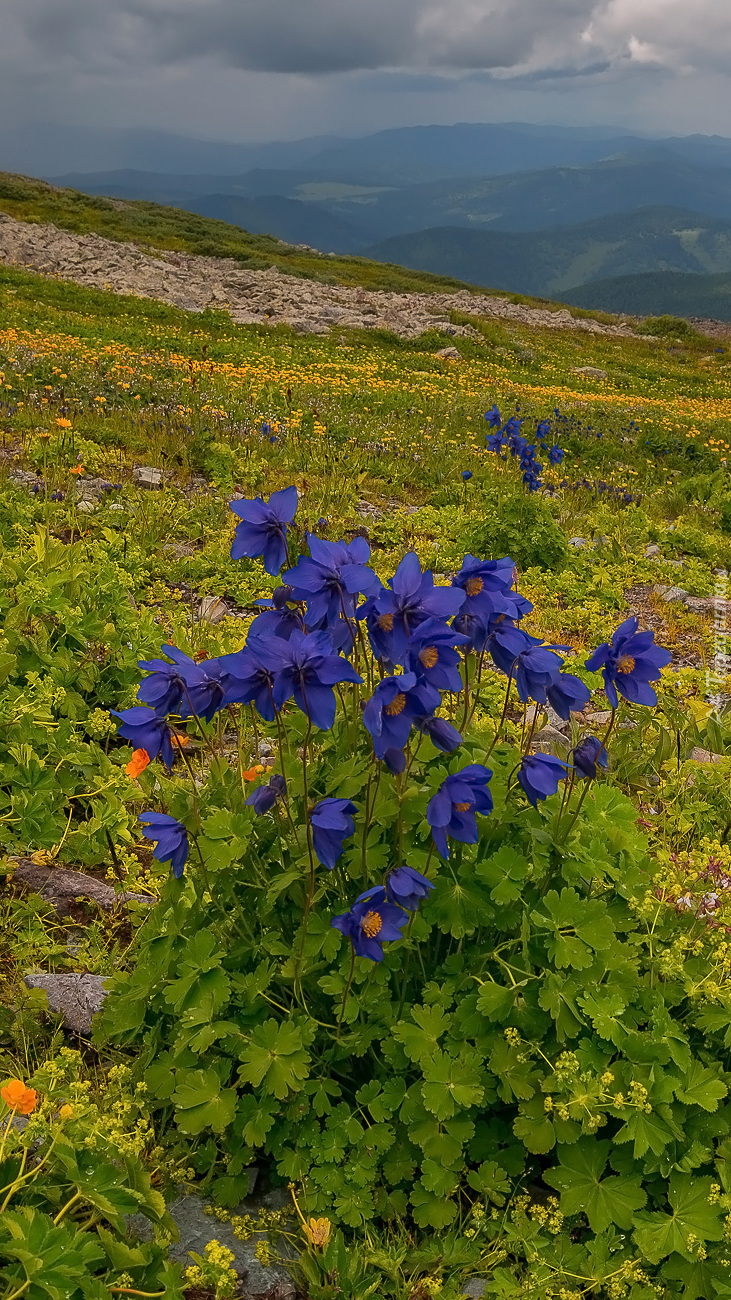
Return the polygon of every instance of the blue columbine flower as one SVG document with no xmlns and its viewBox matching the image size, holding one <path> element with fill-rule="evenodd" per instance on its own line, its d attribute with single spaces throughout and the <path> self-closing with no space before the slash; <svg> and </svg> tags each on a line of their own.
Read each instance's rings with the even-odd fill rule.
<svg viewBox="0 0 731 1300">
<path fill-rule="evenodd" d="M 401 930 L 408 920 L 407 912 L 387 900 L 386 891 L 383 886 L 376 886 L 361 894 L 347 913 L 332 918 L 331 925 L 349 937 L 356 955 L 378 962 L 383 960 L 383 943 L 401 938 Z"/>
<path fill-rule="evenodd" d="M 513 674 L 519 698 L 525 703 L 531 699 L 538 703 L 545 703 L 547 698 L 547 688 L 557 680 L 563 661 L 552 649 L 539 645 L 534 645 L 518 654 L 513 666 Z"/>
<path fill-rule="evenodd" d="M 431 715 L 441 702 L 439 691 L 411 672 L 384 678 L 378 685 L 373 695 L 366 704 L 363 714 L 364 725 L 373 739 L 374 751 L 378 759 L 384 759 L 388 751 L 404 751 L 414 718 L 422 718 Z"/>
<path fill-rule="evenodd" d="M 452 587 L 436 587 L 431 571 L 422 572 L 416 552 L 408 552 L 401 561 L 394 575 L 378 595 L 367 600 L 358 611 L 359 617 L 366 616 L 370 642 L 375 656 L 392 664 L 401 664 L 409 636 L 426 618 L 435 617 L 443 620 L 457 613 L 464 602 L 464 593 Z"/>
<path fill-rule="evenodd" d="M 662 668 L 671 662 L 671 655 L 667 650 L 654 644 L 654 632 L 650 630 L 638 633 L 638 619 L 633 616 L 623 622 L 613 635 L 611 643 L 603 643 L 586 662 L 585 666 L 590 671 L 602 670 L 606 695 L 613 709 L 618 706 L 618 693 L 633 704 L 657 705 L 657 694 L 648 682 L 660 679 Z"/>
<path fill-rule="evenodd" d="M 246 805 L 253 807 L 256 815 L 260 815 L 271 810 L 278 799 L 286 796 L 287 789 L 284 777 L 279 774 L 274 774 L 266 784 L 257 788 L 245 801 Z"/>
<path fill-rule="evenodd" d="M 573 674 L 562 672 L 557 675 L 546 688 L 546 693 L 549 704 L 562 719 L 568 721 L 572 712 L 577 712 L 584 708 L 591 698 L 591 693 L 584 683 Z"/>
<path fill-rule="evenodd" d="M 362 685 L 362 678 L 344 658 L 333 653 L 332 642 L 326 632 L 306 634 L 295 631 L 287 642 L 273 636 L 266 644 L 266 653 L 275 675 L 273 701 L 277 710 L 293 696 L 296 704 L 309 718 L 316 727 L 326 730 L 334 723 L 336 708 L 333 686 L 344 681 Z"/>
<path fill-rule="evenodd" d="M 269 660 L 269 640 L 261 639 L 250 634 L 245 647 L 240 651 L 220 657 L 219 664 L 224 695 L 223 705 L 253 703 L 260 716 L 267 721 L 274 721 L 276 713 L 273 698 L 274 675 Z"/>
<path fill-rule="evenodd" d="M 544 800 L 557 792 L 559 782 L 566 779 L 568 769 L 566 762 L 551 755 L 538 754 L 532 755 L 524 755 L 518 773 L 518 780 L 531 805 L 536 808 L 538 800 Z"/>
<path fill-rule="evenodd" d="M 501 453 L 505 442 L 500 431 L 499 431 L 487 436 L 486 443 L 488 450 L 498 455 Z"/>
<path fill-rule="evenodd" d="M 170 770 L 174 760 L 173 749 L 170 729 L 164 719 L 157 716 L 152 709 L 142 706 L 136 706 L 122 711 L 110 710 L 111 714 L 121 720 L 122 724 L 119 728 L 119 734 L 132 743 L 135 749 L 144 749 L 151 761 L 158 755 Z"/>
<path fill-rule="evenodd" d="M 441 691 L 459 692 L 464 688 L 459 669 L 461 658 L 456 646 L 468 644 L 469 638 L 435 618 L 430 618 L 419 625 L 409 638 L 404 657 L 405 668 Z"/>
<path fill-rule="evenodd" d="M 468 470 L 464 470 L 462 473 L 462 478 L 464 482 L 466 482 L 473 477 L 472 472 Z"/>
<path fill-rule="evenodd" d="M 570 758 L 576 772 L 581 778 L 596 779 L 597 771 L 597 765 L 606 769 L 608 765 L 608 758 L 603 742 L 596 737 L 591 736 L 584 739 L 572 752 Z"/>
<path fill-rule="evenodd" d="M 310 533 L 307 538 L 311 556 L 301 556 L 295 566 L 283 575 L 294 591 L 294 600 L 307 603 L 307 624 L 312 628 L 331 623 L 342 615 L 347 618 L 353 616 L 355 611 L 355 596 L 360 595 L 368 596 L 376 594 L 381 586 L 380 580 L 366 564 L 371 555 L 368 543 L 363 537 L 356 537 L 349 544 L 344 541 L 330 542 Z"/>
<path fill-rule="evenodd" d="M 462 744 L 462 734 L 447 720 L 440 717 L 434 716 L 430 717 L 414 717 L 414 726 L 418 731 L 429 737 L 433 745 L 442 752 L 452 753 Z"/>
<path fill-rule="evenodd" d="M 274 635 L 288 640 L 295 630 L 306 631 L 304 616 L 300 608 L 296 603 L 293 590 L 290 586 L 280 585 L 275 589 L 271 600 L 259 599 L 254 603 L 263 608 L 264 612 L 256 616 L 250 625 L 247 640 L 253 637 L 267 637 Z"/>
<path fill-rule="evenodd" d="M 354 834 L 354 817 L 358 807 L 351 801 L 343 798 L 327 798 L 318 802 L 313 809 L 310 818 L 313 831 L 313 847 L 319 862 L 329 870 L 333 869 L 343 850 L 345 840 Z"/>
<path fill-rule="evenodd" d="M 267 574 L 273 576 L 279 573 L 287 558 L 286 538 L 288 525 L 294 518 L 298 502 L 296 486 L 291 486 L 271 494 L 268 503 L 261 496 L 250 500 L 233 501 L 229 503 L 232 510 L 241 520 L 236 529 L 231 551 L 231 559 L 262 557 Z"/>
<path fill-rule="evenodd" d="M 484 413 L 484 418 L 490 427 L 495 428 L 499 427 L 502 421 L 502 417 L 495 403 L 489 412 Z"/>
<path fill-rule="evenodd" d="M 473 555 L 465 554 L 460 571 L 452 579 L 452 585 L 462 590 L 466 597 L 453 626 L 461 630 L 460 621 L 467 615 L 477 616 L 484 624 L 491 615 L 502 614 L 519 619 L 534 608 L 528 600 L 511 590 L 516 571 L 514 562 L 509 556 L 496 560 L 481 560 Z"/>
<path fill-rule="evenodd" d="M 162 652 L 168 656 L 172 663 L 159 659 L 138 662 L 139 667 L 149 672 L 149 676 L 142 680 L 137 693 L 138 699 L 152 708 L 161 717 L 173 712 L 183 719 L 195 714 L 209 721 L 221 706 L 224 692 L 219 677 L 219 660 L 213 659 L 198 663 L 172 644 L 162 646 Z"/>
<path fill-rule="evenodd" d="M 389 873 L 386 883 L 386 890 L 389 901 L 409 911 L 415 912 L 418 908 L 420 902 L 429 896 L 430 892 L 435 888 L 434 884 L 418 871 L 407 865 L 396 869 Z"/>
<path fill-rule="evenodd" d="M 143 834 L 146 838 L 158 842 L 152 854 L 159 862 L 170 861 L 173 873 L 176 878 L 182 877 L 185 863 L 190 852 L 186 827 L 169 815 L 150 811 L 142 814 L 137 818 L 141 822 L 149 824 L 143 827 Z"/>
<path fill-rule="evenodd" d="M 552 466 L 556 466 L 560 464 L 565 454 L 564 449 L 556 445 L 549 449 L 548 456 L 549 461 Z"/>
<path fill-rule="evenodd" d="M 463 843 L 476 843 L 478 839 L 476 812 L 487 816 L 493 809 L 493 800 L 487 785 L 493 772 L 482 764 L 471 764 L 445 779 L 428 804 L 426 815 L 436 847 L 444 859 L 449 859 L 448 836 Z"/>
</svg>

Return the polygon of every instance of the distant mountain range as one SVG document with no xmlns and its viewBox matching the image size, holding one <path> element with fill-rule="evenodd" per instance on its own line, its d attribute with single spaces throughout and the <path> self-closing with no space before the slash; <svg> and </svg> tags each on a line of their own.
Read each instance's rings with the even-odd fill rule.
<svg viewBox="0 0 731 1300">
<path fill-rule="evenodd" d="M 673 272 L 657 272 L 597 280 L 567 292 L 561 297 L 567 304 L 587 308 L 638 315 L 668 315 L 687 318 L 713 319 L 731 322 L 731 273 L 702 275 Z"/>
<path fill-rule="evenodd" d="M 569 291 L 592 281 L 651 272 L 731 273 L 731 220 L 705 217 L 680 208 L 648 207 L 636 211 L 545 231 L 514 234 L 447 227 L 431 229 L 382 241 L 366 250 L 366 255 L 376 260 L 447 275 L 472 283 L 560 299 Z"/>
<path fill-rule="evenodd" d="M 352 140 L 325 137 L 269 146 L 213 146 L 207 170 L 125 168 L 89 173 L 73 172 L 47 179 L 95 195 L 154 201 L 324 251 L 361 255 L 482 285 L 553 297 L 587 292 L 601 282 L 617 309 L 642 313 L 640 276 L 648 293 L 657 274 L 704 276 L 731 273 L 731 139 L 698 135 L 657 140 L 608 128 L 558 128 L 509 123 L 395 129 Z M 222 160 L 240 156 L 241 170 L 219 171 Z M 190 142 L 189 156 L 199 157 L 203 142 Z M 187 156 L 180 139 L 169 157 Z"/>
</svg>

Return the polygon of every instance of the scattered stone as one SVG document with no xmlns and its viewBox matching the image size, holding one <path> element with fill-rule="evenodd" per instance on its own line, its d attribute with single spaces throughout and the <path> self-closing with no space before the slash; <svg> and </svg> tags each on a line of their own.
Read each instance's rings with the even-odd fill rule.
<svg viewBox="0 0 731 1300">
<path fill-rule="evenodd" d="M 487 1285 L 486 1280 L 478 1277 L 467 1280 L 461 1294 L 469 1300 L 482 1300 L 486 1293 Z"/>
<path fill-rule="evenodd" d="M 40 972 L 26 975 L 23 982 L 30 989 L 38 988 L 46 991 L 49 1009 L 61 1015 L 67 1028 L 78 1034 L 88 1035 L 91 1031 L 93 1018 L 100 1010 L 106 997 L 104 986 L 106 978 L 86 972 L 80 973 L 61 974 Z"/>
<path fill-rule="evenodd" d="M 259 757 L 263 759 L 270 757 L 272 757 L 274 752 L 270 743 L 266 740 L 260 740 L 257 746 Z"/>
<path fill-rule="evenodd" d="M 294 1300 L 298 1290 L 283 1265 L 263 1266 L 256 1257 L 256 1248 L 259 1242 L 268 1240 L 266 1232 L 255 1232 L 247 1241 L 241 1241 L 234 1233 L 230 1223 L 220 1221 L 207 1211 L 212 1203 L 196 1193 L 180 1194 L 167 1208 L 178 1229 L 179 1239 L 169 1246 L 170 1259 L 185 1265 L 189 1264 L 191 1251 L 203 1255 L 207 1244 L 214 1239 L 234 1253 L 233 1265 L 240 1274 L 243 1284 L 237 1294 L 241 1300 L 273 1294 L 280 1300 Z M 139 1237 L 150 1240 L 153 1231 L 150 1222 L 141 1215 L 133 1215 L 128 1221 L 128 1226 Z M 258 1214 L 263 1203 L 258 1197 L 256 1201 L 244 1201 L 231 1212 L 232 1217 Z M 252 1169 L 252 1189 L 257 1175 Z"/>
<path fill-rule="evenodd" d="M 593 726 L 600 727 L 608 725 L 611 718 L 611 710 L 605 710 L 586 714 L 584 720 L 589 724 Z"/>
<path fill-rule="evenodd" d="M 577 549 L 582 549 L 587 546 L 587 542 L 585 538 L 581 537 L 573 537 L 569 539 L 569 545 Z"/>
<path fill-rule="evenodd" d="M 647 558 L 651 558 L 662 557 L 662 552 L 660 546 L 655 543 L 649 545 L 645 548 L 644 555 Z"/>
<path fill-rule="evenodd" d="M 572 368 L 571 373 L 582 375 L 589 378 L 600 379 L 605 379 L 608 377 L 606 371 L 602 369 L 590 366 Z"/>
<path fill-rule="evenodd" d="M 76 508 L 77 512 L 84 513 L 91 513 L 95 511 L 96 507 L 95 503 L 87 499 L 83 498 L 76 502 Z"/>
<path fill-rule="evenodd" d="M 227 615 L 229 611 L 226 605 L 220 598 L 213 595 L 209 595 L 202 598 L 199 604 L 199 618 L 204 621 L 210 624 L 215 625 L 222 621 Z"/>
<path fill-rule="evenodd" d="M 155 467 L 141 466 L 135 466 L 133 470 L 133 476 L 136 485 L 143 488 L 150 489 L 158 488 L 162 486 L 163 478 L 163 470 Z"/>
<path fill-rule="evenodd" d="M 660 596 L 663 601 L 668 604 L 678 602 L 684 604 L 689 597 L 689 593 L 680 587 L 661 584 L 654 585 L 653 591 Z"/>
<path fill-rule="evenodd" d="M 130 242 L 119 242 L 94 234 L 79 235 L 50 224 L 22 222 L 0 212 L 0 263 L 21 267 L 72 282 L 114 292 L 170 303 L 188 311 L 202 311 L 211 303 L 228 312 L 235 324 L 286 324 L 298 332 L 318 334 L 344 326 L 387 330 L 403 338 L 417 338 L 429 329 L 440 328 L 455 337 L 476 338 L 473 324 L 452 325 L 452 312 L 475 318 L 495 318 L 513 323 L 617 337 L 633 337 L 632 325 L 624 321 L 606 324 L 592 319 L 572 316 L 568 310 L 553 311 L 512 302 L 507 298 L 464 289 L 453 293 L 402 293 L 300 279 L 274 267 L 263 270 L 248 269 L 232 258 L 209 257 L 170 251 L 149 252 Z M 588 366 L 582 370 L 595 378 L 605 374 Z M 143 486 L 160 487 L 158 481 Z"/>
<path fill-rule="evenodd" d="M 454 359 L 458 360 L 461 359 L 461 355 L 457 348 L 449 346 L 439 350 L 434 354 L 436 358 L 443 359 Z"/>
<path fill-rule="evenodd" d="M 597 535 L 593 540 L 593 548 L 598 549 L 604 546 L 609 544 L 610 538 L 604 535 Z"/>
<path fill-rule="evenodd" d="M 534 739 L 535 746 L 542 752 L 549 753 L 556 753 L 557 750 L 563 755 L 570 746 L 570 741 L 563 733 L 553 726 L 544 726 L 537 734 Z"/>
<path fill-rule="evenodd" d="M 40 865 L 27 858 L 20 858 L 12 879 L 39 894 L 42 898 L 52 904 L 60 916 L 69 915 L 71 903 L 78 898 L 89 899 L 106 911 L 111 912 L 131 901 L 152 905 L 155 901 L 153 895 L 124 891 L 117 893 L 109 884 L 79 872 L 64 868 Z"/>
<path fill-rule="evenodd" d="M 687 564 L 684 560 L 680 559 L 666 559 L 665 562 L 670 566 L 675 567 L 679 569 L 687 569 Z"/>
<path fill-rule="evenodd" d="M 721 762 L 724 756 L 708 751 L 700 747 L 694 747 L 689 756 L 689 760 L 700 763 L 717 763 Z"/>
</svg>

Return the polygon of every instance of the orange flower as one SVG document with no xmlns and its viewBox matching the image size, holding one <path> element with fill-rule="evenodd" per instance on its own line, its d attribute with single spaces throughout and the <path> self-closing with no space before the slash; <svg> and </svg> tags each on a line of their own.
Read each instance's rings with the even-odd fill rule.
<svg viewBox="0 0 731 1300">
<path fill-rule="evenodd" d="M 84 467 L 81 465 L 71 466 L 70 473 L 76 475 L 80 475 L 84 473 Z"/>
<path fill-rule="evenodd" d="M 257 765 L 243 772 L 242 775 L 244 781 L 250 782 L 256 780 L 259 775 L 265 770 L 262 764 L 257 764 Z"/>
<path fill-rule="evenodd" d="M 70 428 L 72 423 L 69 419 L 60 417 L 55 420 L 57 425 L 57 426 L 63 429 Z"/>
<path fill-rule="evenodd" d="M 303 1221 L 303 1231 L 310 1244 L 323 1250 L 330 1240 L 332 1230 L 332 1224 L 330 1220 L 324 1217 L 320 1218 L 311 1217 L 308 1221 Z"/>
<path fill-rule="evenodd" d="M 171 735 L 171 740 L 173 747 L 180 749 L 187 747 L 190 743 L 190 737 L 186 734 L 173 732 Z"/>
<path fill-rule="evenodd" d="M 142 771 L 150 764 L 150 758 L 146 751 L 142 747 L 135 750 L 131 759 L 125 767 L 126 774 L 132 778 L 137 778 Z"/>
<path fill-rule="evenodd" d="M 29 1115 L 37 1104 L 37 1094 L 35 1090 L 26 1087 L 20 1079 L 11 1079 L 0 1091 L 0 1096 L 9 1109 L 21 1115 Z"/>
</svg>

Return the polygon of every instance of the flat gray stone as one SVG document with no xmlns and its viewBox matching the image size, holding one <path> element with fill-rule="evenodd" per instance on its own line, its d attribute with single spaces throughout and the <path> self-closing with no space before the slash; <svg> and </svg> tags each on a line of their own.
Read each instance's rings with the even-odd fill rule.
<svg viewBox="0 0 731 1300">
<path fill-rule="evenodd" d="M 487 1286 L 486 1280 L 478 1277 L 467 1280 L 461 1294 L 469 1300 L 480 1300 L 486 1294 Z"/>
<path fill-rule="evenodd" d="M 572 368 L 571 373 L 580 375 L 591 378 L 600 379 L 607 379 L 607 372 L 602 369 L 590 366 L 585 366 L 583 367 L 576 367 Z"/>
<path fill-rule="evenodd" d="M 688 592 L 681 588 L 676 586 L 668 586 L 664 584 L 657 584 L 653 589 L 662 599 L 666 603 L 684 603 L 689 596 Z"/>
<path fill-rule="evenodd" d="M 654 543 L 649 545 L 645 548 L 644 555 L 647 558 L 655 558 L 663 556 L 660 546 Z"/>
<path fill-rule="evenodd" d="M 238 1293 L 240 1298 L 259 1296 L 275 1288 L 278 1300 L 288 1300 L 296 1295 L 296 1287 L 290 1275 L 282 1265 L 263 1266 L 256 1257 L 257 1242 L 268 1240 L 265 1232 L 255 1233 L 244 1242 L 235 1235 L 231 1223 L 219 1221 L 215 1215 L 205 1212 L 213 1203 L 197 1193 L 181 1194 L 166 1207 L 178 1229 L 179 1239 L 169 1246 L 170 1258 L 186 1266 L 191 1263 L 190 1252 L 203 1254 L 208 1243 L 214 1239 L 230 1250 L 234 1257 L 233 1265 L 241 1276 L 243 1284 Z M 153 1233 L 149 1221 L 140 1215 L 133 1215 L 128 1221 L 129 1228 L 134 1230 L 138 1237 L 149 1239 Z M 255 1201 L 245 1201 L 231 1211 L 232 1216 L 258 1215 L 261 1208 L 270 1198 Z M 252 1187 L 256 1176 L 256 1169 L 252 1171 Z"/>
<path fill-rule="evenodd" d="M 106 911 L 111 912 L 130 901 L 151 905 L 156 901 L 152 895 L 123 891 L 117 892 L 107 883 L 70 869 L 38 865 L 28 858 L 20 858 L 12 879 L 24 885 L 52 904 L 61 916 L 69 914 L 71 903 L 77 898 L 89 899 Z"/>
<path fill-rule="evenodd" d="M 158 488 L 162 486 L 163 478 L 163 470 L 159 468 L 144 466 L 135 466 L 133 470 L 134 481 L 137 486 L 149 489 Z"/>
<path fill-rule="evenodd" d="M 554 754 L 558 752 L 562 754 L 566 752 L 570 745 L 570 741 L 562 732 L 551 726 L 544 726 L 537 734 L 534 738 L 535 745 L 541 752 Z"/>
<path fill-rule="evenodd" d="M 214 595 L 209 595 L 202 598 L 199 604 L 199 615 L 200 619 L 207 622 L 212 625 L 216 625 L 226 617 L 228 610 L 224 602 L 218 597 Z"/>
<path fill-rule="evenodd" d="M 723 756 L 706 750 L 700 747 L 694 747 L 689 756 L 689 760 L 700 763 L 718 763 L 722 761 Z"/>
<path fill-rule="evenodd" d="M 76 1033 L 86 1035 L 90 1033 L 94 1016 L 101 1008 L 106 997 L 104 977 L 85 972 L 62 974 L 40 972 L 25 975 L 24 980 L 26 987 L 43 989 L 46 993 L 49 1009 L 61 1015 L 67 1028 Z"/>
<path fill-rule="evenodd" d="M 585 538 L 581 537 L 573 537 L 569 539 L 568 545 L 577 549 L 582 549 L 587 546 L 587 542 Z"/>
<path fill-rule="evenodd" d="M 457 348 L 449 346 L 439 350 L 434 354 L 436 358 L 445 359 L 461 359 L 461 355 Z"/>
</svg>

